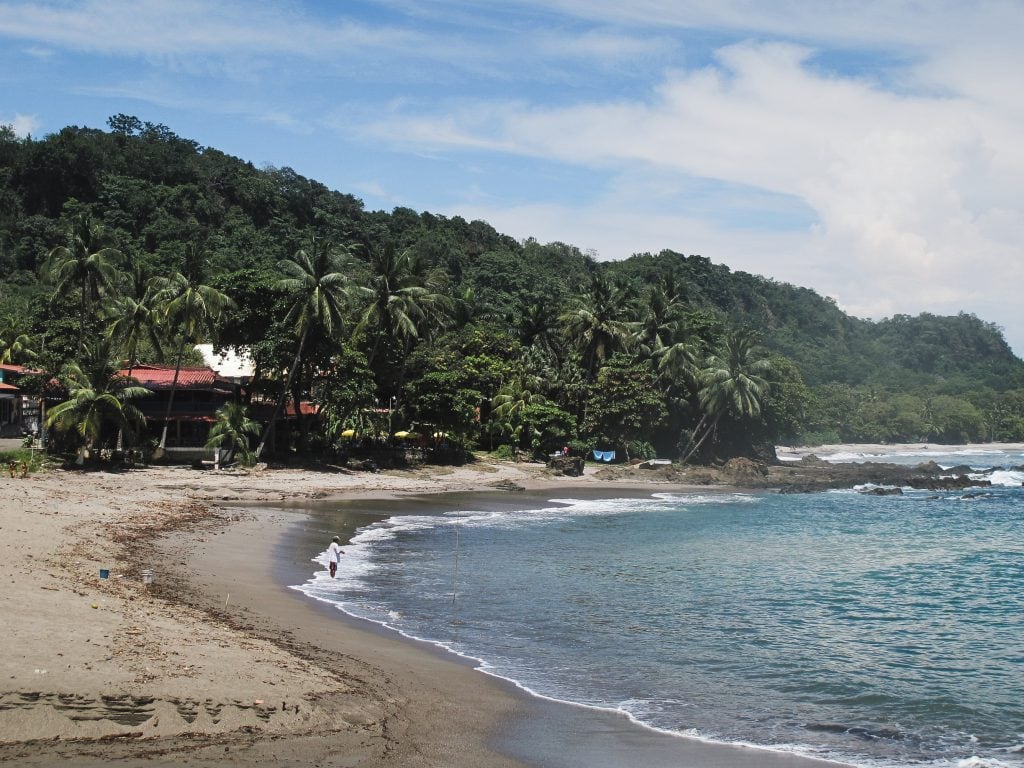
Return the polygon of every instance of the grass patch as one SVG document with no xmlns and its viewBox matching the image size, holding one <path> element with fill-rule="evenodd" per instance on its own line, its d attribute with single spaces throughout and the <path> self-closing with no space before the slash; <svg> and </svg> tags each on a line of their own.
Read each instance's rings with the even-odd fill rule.
<svg viewBox="0 0 1024 768">
<path fill-rule="evenodd" d="M 0 451 L 0 472 L 7 471 L 9 464 L 13 462 L 20 468 L 23 461 L 27 464 L 30 472 L 34 472 L 42 469 L 46 459 L 41 455 L 39 451 L 34 451 L 28 448 L 19 448 L 14 450 Z"/>
</svg>

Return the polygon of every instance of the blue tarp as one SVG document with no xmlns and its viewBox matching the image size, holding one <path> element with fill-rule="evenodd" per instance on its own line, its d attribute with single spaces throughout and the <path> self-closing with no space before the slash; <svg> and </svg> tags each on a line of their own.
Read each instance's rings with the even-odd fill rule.
<svg viewBox="0 0 1024 768">
<path fill-rule="evenodd" d="M 610 462 L 614 460 L 616 455 L 616 451 L 607 451 L 593 450 L 592 452 L 595 460 L 598 461 Z"/>
</svg>

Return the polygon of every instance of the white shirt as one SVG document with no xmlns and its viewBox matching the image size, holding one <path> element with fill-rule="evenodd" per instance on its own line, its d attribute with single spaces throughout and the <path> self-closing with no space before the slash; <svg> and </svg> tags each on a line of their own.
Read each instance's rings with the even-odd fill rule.
<svg viewBox="0 0 1024 768">
<path fill-rule="evenodd" d="M 332 541 L 328 549 L 329 562 L 333 562 L 338 563 L 342 554 L 341 546 L 336 542 Z"/>
</svg>

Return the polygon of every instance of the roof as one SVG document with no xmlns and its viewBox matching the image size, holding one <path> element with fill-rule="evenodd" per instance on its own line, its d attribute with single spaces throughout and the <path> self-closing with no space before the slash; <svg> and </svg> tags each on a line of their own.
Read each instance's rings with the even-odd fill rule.
<svg viewBox="0 0 1024 768">
<path fill-rule="evenodd" d="M 276 407 L 276 403 L 272 402 L 254 402 L 249 405 L 250 415 L 254 418 L 265 420 L 270 419 Z M 306 401 L 300 401 L 300 413 L 304 416 L 312 416 L 317 415 L 320 411 L 319 405 Z M 294 400 L 288 399 L 278 418 L 287 420 L 294 418 Z"/>
<path fill-rule="evenodd" d="M 0 391 L 13 392 L 17 392 L 21 390 L 19 388 L 12 385 L 0 382 Z"/>
<path fill-rule="evenodd" d="M 230 389 L 234 386 L 231 382 L 219 376 L 210 367 L 203 366 L 199 367 L 182 367 L 178 373 L 177 384 L 177 389 Z M 149 389 L 170 389 L 174 383 L 175 367 L 169 367 L 138 365 L 131 369 L 131 376 L 143 386 Z M 128 369 L 122 369 L 118 375 L 128 376 Z"/>
<path fill-rule="evenodd" d="M 0 371 L 17 374 L 34 373 L 38 372 L 21 365 L 11 364 L 0 364 Z"/>
</svg>

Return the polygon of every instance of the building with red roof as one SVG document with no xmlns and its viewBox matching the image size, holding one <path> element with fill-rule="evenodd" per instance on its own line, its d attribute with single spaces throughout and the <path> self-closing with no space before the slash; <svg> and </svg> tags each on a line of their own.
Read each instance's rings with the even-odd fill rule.
<svg viewBox="0 0 1024 768">
<path fill-rule="evenodd" d="M 220 376 L 208 366 L 183 366 L 178 372 L 175 387 L 175 367 L 138 365 L 131 369 L 131 377 L 152 393 L 148 396 L 134 400 L 133 404 L 141 410 L 146 419 L 149 436 L 159 437 L 163 430 L 164 422 L 168 423 L 167 446 L 172 447 L 199 447 L 205 444 L 211 426 L 217 419 L 217 411 L 226 403 L 240 399 L 242 393 L 238 385 Z M 129 376 L 129 369 L 122 369 L 118 375 Z M 173 403 L 171 399 L 172 387 L 174 391 Z"/>
<path fill-rule="evenodd" d="M 37 431 L 39 427 L 39 414 L 40 410 L 38 402 L 25 395 L 16 383 L 18 378 L 33 371 L 23 366 L 10 364 L 0 364 L 0 436 L 19 436 L 24 433 Z"/>
<path fill-rule="evenodd" d="M 166 419 L 168 426 L 167 446 L 169 455 L 174 454 L 172 450 L 204 447 L 211 425 L 217 421 L 217 412 L 225 403 L 235 401 L 249 401 L 249 416 L 265 425 L 273 416 L 276 404 L 273 400 L 250 399 L 250 393 L 239 383 L 221 375 L 208 366 L 186 366 L 179 370 L 169 417 L 168 405 L 175 378 L 175 368 L 165 366 L 139 365 L 131 369 L 131 377 L 152 393 L 148 396 L 134 400 L 133 404 L 141 410 L 147 421 L 147 431 L 150 437 L 159 439 Z M 289 400 L 278 421 L 286 422 L 295 420 L 294 403 Z M 300 402 L 300 414 L 304 417 L 317 416 L 318 408 L 309 402 Z M 277 429 L 275 437 L 285 444 L 288 440 L 289 430 Z M 130 371 L 123 369 L 118 373 L 126 377 Z"/>
</svg>

